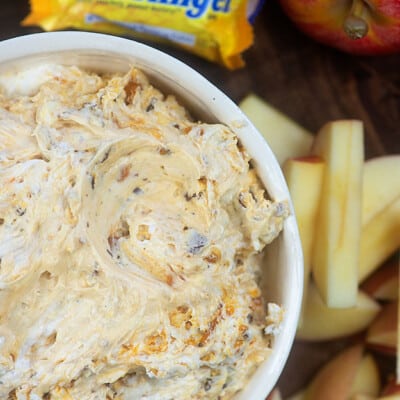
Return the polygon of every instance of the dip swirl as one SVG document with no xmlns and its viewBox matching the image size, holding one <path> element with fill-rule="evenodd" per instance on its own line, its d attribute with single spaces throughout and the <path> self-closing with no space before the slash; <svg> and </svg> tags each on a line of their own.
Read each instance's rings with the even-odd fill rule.
<svg viewBox="0 0 400 400">
<path fill-rule="evenodd" d="M 264 304 L 258 283 L 261 271 L 262 251 L 280 232 L 288 210 L 287 204 L 269 200 L 235 134 L 225 125 L 194 122 L 173 96 L 165 96 L 151 85 L 143 73 L 134 68 L 125 75 L 101 76 L 72 67 L 49 65 L 30 73 L 39 82 L 24 93 L 17 86 L 4 86 L 0 100 L 0 331 L 0 398 L 18 399 L 228 399 L 244 386 L 255 369 L 271 353 L 271 333 L 279 324 L 283 312 L 276 304 Z M 17 83 L 21 76 L 7 77 Z"/>
</svg>

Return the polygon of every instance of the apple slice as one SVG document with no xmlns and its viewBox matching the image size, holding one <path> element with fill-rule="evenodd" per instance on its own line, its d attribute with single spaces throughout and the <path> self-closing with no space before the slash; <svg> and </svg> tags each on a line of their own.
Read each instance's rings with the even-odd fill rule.
<svg viewBox="0 0 400 400">
<path fill-rule="evenodd" d="M 398 392 L 392 394 L 386 395 L 384 395 L 379 397 L 372 400 L 400 400 L 400 391 Z"/>
<path fill-rule="evenodd" d="M 314 239 L 314 234 L 316 223 L 316 219 L 321 192 L 322 180 L 324 168 L 324 164 L 320 158 L 316 157 L 306 157 L 289 159 L 283 164 L 283 170 L 291 196 L 296 216 L 302 245 L 304 265 L 303 305 L 299 324 L 302 324 L 302 316 L 304 312 L 304 306 L 306 301 L 308 284 L 311 266 L 312 247 Z"/>
<path fill-rule="evenodd" d="M 239 103 L 239 106 L 266 140 L 281 166 L 285 160 L 289 158 L 296 157 L 305 156 L 309 154 L 313 138 L 312 134 L 285 115 L 259 97 L 254 94 L 250 94 Z"/>
<path fill-rule="evenodd" d="M 368 395 L 360 393 L 357 393 L 353 395 L 348 399 L 351 400 L 377 400 L 377 397 L 375 396 Z"/>
<path fill-rule="evenodd" d="M 371 159 L 365 162 L 363 173 L 363 193 L 362 197 L 363 201 L 362 214 L 362 224 L 366 225 L 372 218 L 383 210 L 397 198 L 400 197 L 400 180 L 396 171 L 400 171 L 400 155 L 390 155 Z"/>
<path fill-rule="evenodd" d="M 399 264 L 398 260 L 391 259 L 380 267 L 370 276 L 362 283 L 361 288 L 364 291 L 370 296 L 377 300 L 386 301 L 392 301 L 398 299 L 399 283 Z"/>
<path fill-rule="evenodd" d="M 397 344 L 398 309 L 398 304 L 397 300 L 385 305 L 370 326 L 367 333 L 366 341 L 369 347 L 381 352 L 391 354 L 396 354 Z"/>
<path fill-rule="evenodd" d="M 305 400 L 305 390 L 302 390 L 298 392 L 291 396 L 286 399 L 288 400 Z"/>
<path fill-rule="evenodd" d="M 362 359 L 353 382 L 350 394 L 354 400 L 358 396 L 365 396 L 369 397 L 376 398 L 380 392 L 381 387 L 380 380 L 380 375 L 377 363 L 374 359 L 371 354 L 366 354 Z"/>
<path fill-rule="evenodd" d="M 296 339 L 315 341 L 334 339 L 346 336 L 362 331 L 367 328 L 378 314 L 380 310 L 380 305 L 360 290 L 358 293 L 355 306 L 350 308 L 343 309 L 331 308 L 326 305 L 322 299 L 314 284 L 310 281 L 308 289 L 308 294 L 304 309 L 303 322 L 298 328 L 296 335 Z"/>
<path fill-rule="evenodd" d="M 271 393 L 270 393 L 266 399 L 267 400 L 282 400 L 282 397 L 279 388 L 274 388 Z"/>
<path fill-rule="evenodd" d="M 393 377 L 391 377 L 383 389 L 381 395 L 378 399 L 379 400 L 399 400 L 400 398 L 400 384 L 395 381 L 397 380 Z"/>
<path fill-rule="evenodd" d="M 325 166 L 320 204 L 315 235 L 315 240 L 313 256 L 313 274 L 318 288 L 322 295 L 324 300 L 329 307 L 345 308 L 354 306 L 357 300 L 359 252 L 361 229 L 361 209 L 362 171 L 364 159 L 363 127 L 362 122 L 355 120 L 341 120 L 329 123 L 322 127 L 313 144 L 312 153 L 321 157 L 325 162 Z"/>
<path fill-rule="evenodd" d="M 362 232 L 360 250 L 359 281 L 361 281 L 371 274 L 375 270 L 392 254 L 400 247 L 400 196 L 381 212 L 374 217 L 362 228 Z"/>
<path fill-rule="evenodd" d="M 351 392 L 352 386 L 362 359 L 363 347 L 358 344 L 344 350 L 322 367 L 306 389 L 304 399 L 307 400 L 348 400 Z"/>
</svg>

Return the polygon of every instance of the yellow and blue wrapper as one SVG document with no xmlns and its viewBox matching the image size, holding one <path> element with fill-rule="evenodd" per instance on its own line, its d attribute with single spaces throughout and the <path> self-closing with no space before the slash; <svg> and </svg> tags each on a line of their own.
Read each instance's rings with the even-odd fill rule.
<svg viewBox="0 0 400 400">
<path fill-rule="evenodd" d="M 252 45 L 254 40 L 253 28 L 250 21 L 254 15 L 254 11 L 261 6 L 254 1 L 246 0 L 31 0 L 31 13 L 22 21 L 22 25 L 39 25 L 43 30 L 50 31 L 71 28 L 133 37 L 144 40 L 155 40 L 175 45 L 214 62 L 220 63 L 230 69 L 237 69 L 244 65 L 242 53 Z"/>
</svg>

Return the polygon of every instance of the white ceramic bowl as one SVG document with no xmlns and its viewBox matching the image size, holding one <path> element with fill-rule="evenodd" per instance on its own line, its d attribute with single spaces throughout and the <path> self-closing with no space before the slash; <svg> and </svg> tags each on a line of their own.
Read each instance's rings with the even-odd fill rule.
<svg viewBox="0 0 400 400">
<path fill-rule="evenodd" d="M 165 92 L 174 93 L 194 116 L 206 122 L 221 122 L 227 125 L 236 133 L 252 158 L 257 171 L 270 196 L 275 200 L 289 199 L 289 194 L 280 168 L 272 152 L 262 137 L 241 111 L 231 100 L 196 71 L 172 57 L 152 48 L 134 41 L 101 34 L 81 32 L 51 32 L 24 36 L 0 42 L 0 73 L 20 71 L 37 63 L 57 62 L 69 65 L 77 65 L 95 70 L 112 72 L 125 71 L 132 65 L 137 66 L 147 74 L 154 85 Z M 285 222 L 283 232 L 273 244 L 267 247 L 263 286 L 265 297 L 282 305 L 285 310 L 285 315 L 281 330 L 275 341 L 272 355 L 257 370 L 242 392 L 237 395 L 236 399 L 263 400 L 275 385 L 282 371 L 293 343 L 300 309 L 303 283 L 303 271 L 301 247 L 295 218 L 292 214 Z"/>
</svg>

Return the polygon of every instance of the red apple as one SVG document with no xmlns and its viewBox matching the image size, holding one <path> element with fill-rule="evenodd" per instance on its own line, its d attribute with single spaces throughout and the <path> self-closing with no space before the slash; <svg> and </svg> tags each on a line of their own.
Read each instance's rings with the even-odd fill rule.
<svg viewBox="0 0 400 400">
<path fill-rule="evenodd" d="M 284 10 L 301 30 L 318 41 L 350 53 L 368 55 L 400 52 L 400 0 L 280 0 Z"/>
</svg>

